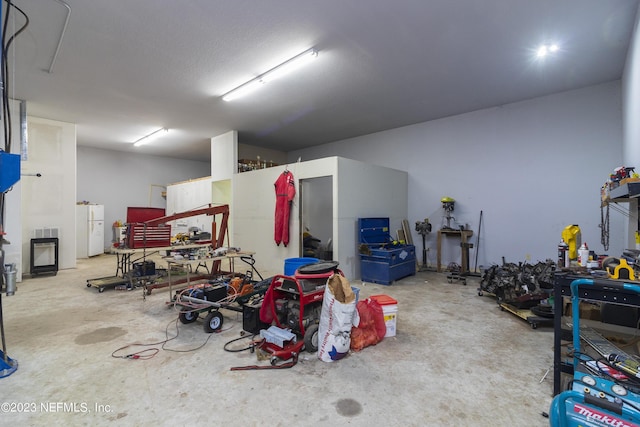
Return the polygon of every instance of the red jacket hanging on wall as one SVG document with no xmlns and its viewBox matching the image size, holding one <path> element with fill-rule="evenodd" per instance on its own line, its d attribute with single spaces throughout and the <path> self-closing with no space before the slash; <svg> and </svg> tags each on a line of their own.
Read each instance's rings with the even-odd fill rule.
<svg viewBox="0 0 640 427">
<path fill-rule="evenodd" d="M 274 236 L 276 244 L 278 245 L 282 242 L 286 248 L 289 242 L 289 219 L 291 203 L 295 195 L 295 181 L 292 173 L 287 170 L 285 170 L 278 178 L 274 184 L 276 197 L 275 212 L 275 219 Z"/>
</svg>

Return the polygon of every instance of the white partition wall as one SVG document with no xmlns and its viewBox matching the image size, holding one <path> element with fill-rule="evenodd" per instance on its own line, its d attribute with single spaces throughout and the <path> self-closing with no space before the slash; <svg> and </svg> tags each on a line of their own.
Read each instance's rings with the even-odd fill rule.
<svg viewBox="0 0 640 427">
<path fill-rule="evenodd" d="M 348 271 L 353 275 L 349 278 L 360 278 L 359 256 L 357 251 L 358 241 L 357 218 L 390 217 L 390 233 L 395 239 L 395 230 L 400 229 L 403 218 L 407 220 L 408 210 L 408 176 L 406 172 L 338 157 L 338 173 L 336 182 L 335 204 L 338 208 L 334 214 L 335 219 L 334 232 L 339 238 L 335 239 L 337 250 L 341 254 L 340 265 L 346 275 Z"/>
<path fill-rule="evenodd" d="M 166 214 L 171 215 L 177 213 L 194 210 L 208 206 L 212 201 L 212 182 L 211 177 L 203 177 L 203 178 L 191 180 L 173 184 L 167 186 L 167 201 Z M 191 227 L 196 227 L 201 231 L 212 233 L 212 220 L 210 216 L 202 215 L 184 218 L 179 220 L 171 221 L 172 231 L 172 235 L 179 233 L 188 234 Z"/>
<path fill-rule="evenodd" d="M 23 227 L 21 214 L 22 184 L 22 176 L 19 181 L 13 185 L 12 189 L 5 194 L 5 203 L 4 232 L 8 233 L 3 237 L 10 244 L 3 244 L 4 256 L 4 264 L 15 264 L 17 271 L 17 282 L 22 281 L 23 265 L 22 243 L 23 239 L 22 231 Z M 10 100 L 11 106 L 14 112 L 11 119 L 12 123 L 12 130 L 11 153 L 16 154 L 21 154 L 20 121 L 20 114 L 16 114 L 20 109 L 20 103 L 15 100 Z M 24 167 L 21 161 L 21 174 L 25 174 Z"/>
<path fill-rule="evenodd" d="M 27 273 L 30 269 L 30 240 L 34 235 L 35 230 L 45 228 L 56 229 L 59 237 L 59 269 L 75 268 L 76 264 L 76 130 L 75 124 L 32 117 L 28 117 L 29 147 L 27 160 L 22 162 L 23 173 L 41 174 L 41 178 L 25 177 L 21 180 L 22 209 L 23 271 Z"/>
<path fill-rule="evenodd" d="M 391 229 L 400 228 L 401 220 L 406 218 L 408 194 L 407 190 L 408 176 L 405 172 L 336 157 L 321 159 L 237 174 L 233 178 L 233 205 L 231 213 L 235 223 L 232 241 L 244 250 L 256 252 L 256 266 L 263 276 L 283 273 L 284 259 L 301 257 L 299 235 L 300 231 L 299 196 L 295 197 L 291 207 L 289 230 L 291 243 L 286 247 L 282 244 L 277 246 L 274 239 L 275 197 L 274 183 L 285 169 L 292 173 L 296 181 L 296 189 L 299 189 L 299 180 L 331 176 L 333 181 L 333 259 L 340 262 L 340 267 L 349 279 L 360 278 L 357 232 L 357 218 L 362 217 L 390 217 Z"/>
</svg>

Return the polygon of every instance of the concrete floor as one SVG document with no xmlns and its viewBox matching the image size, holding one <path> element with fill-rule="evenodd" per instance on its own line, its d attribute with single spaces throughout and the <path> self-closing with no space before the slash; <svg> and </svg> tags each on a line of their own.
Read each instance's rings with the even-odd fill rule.
<svg viewBox="0 0 640 427">
<path fill-rule="evenodd" d="M 130 291 L 106 290 L 102 293 L 86 286 L 86 279 L 114 275 L 116 263 L 114 255 L 104 255 L 79 261 L 76 269 L 60 271 L 57 275 L 24 279 L 13 297 L 2 296 L 8 355 L 19 362 L 18 371 L 0 380 L 0 401 L 9 403 L 0 406 L 1 425 L 130 426 L 187 425 L 194 426 L 242 425 L 309 426 L 547 426 L 549 421 L 540 414 L 548 410 L 552 395 L 552 374 L 541 380 L 552 363 L 552 328 L 532 329 L 527 322 L 499 309 L 493 298 L 477 294 L 477 279 L 470 279 L 466 287 L 458 282 L 448 283 L 444 274 L 424 272 L 386 286 L 355 281 L 351 284 L 360 288 L 360 298 L 383 293 L 398 300 L 397 336 L 334 363 L 321 362 L 315 354 L 304 353 L 292 369 L 257 371 L 230 371 L 230 367 L 259 364 L 254 352 L 231 353 L 222 349 L 225 343 L 240 336 L 242 315 L 224 309 L 225 321 L 222 333 L 204 334 L 200 320 L 193 324 L 178 324 L 179 335 L 149 360 L 113 359 L 111 352 L 130 343 L 150 343 L 164 341 L 166 328 L 173 337 L 178 313 L 164 304 L 169 298 L 167 289 L 157 289 L 144 299 L 141 288 Z M 192 349 L 206 343 L 202 348 L 189 352 L 167 351 Z"/>
</svg>

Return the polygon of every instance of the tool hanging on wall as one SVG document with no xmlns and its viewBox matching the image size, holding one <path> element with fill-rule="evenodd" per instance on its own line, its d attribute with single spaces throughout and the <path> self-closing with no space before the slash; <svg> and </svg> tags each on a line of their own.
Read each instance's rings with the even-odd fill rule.
<svg viewBox="0 0 640 427">
<path fill-rule="evenodd" d="M 601 205 L 601 222 L 599 225 L 601 233 L 601 243 L 605 252 L 609 250 L 609 203 L 605 203 L 606 207 Z"/>
</svg>

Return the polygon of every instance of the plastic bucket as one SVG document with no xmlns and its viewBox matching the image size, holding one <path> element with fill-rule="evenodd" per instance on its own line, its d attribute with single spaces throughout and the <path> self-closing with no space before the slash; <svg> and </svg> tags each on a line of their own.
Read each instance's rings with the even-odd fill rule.
<svg viewBox="0 0 640 427">
<path fill-rule="evenodd" d="M 396 300 L 389 296 L 385 295 L 373 295 L 369 298 L 379 303 L 382 308 L 386 327 L 386 332 L 385 337 L 389 337 L 396 336 L 397 321 L 398 305 Z"/>
<path fill-rule="evenodd" d="M 298 268 L 302 266 L 319 262 L 319 259 L 315 258 L 307 257 L 300 258 L 291 258 L 285 259 L 284 264 L 284 275 L 289 276 L 294 276 L 295 272 Z"/>
</svg>

